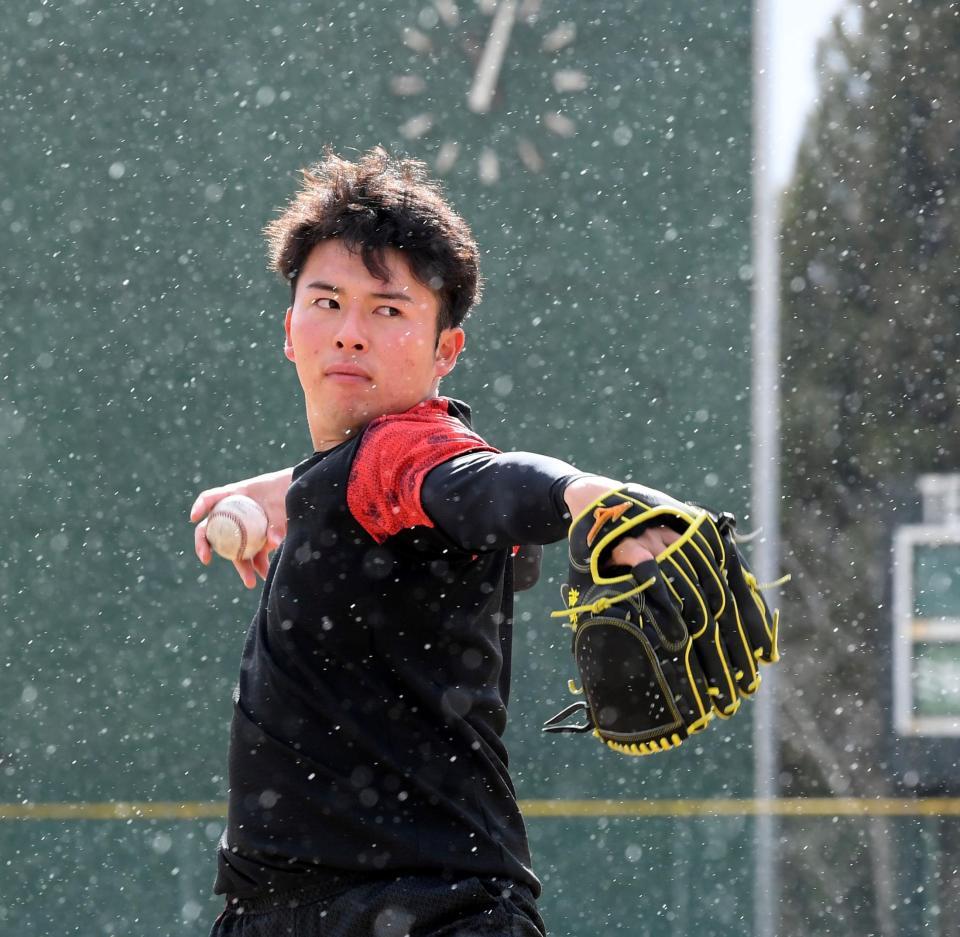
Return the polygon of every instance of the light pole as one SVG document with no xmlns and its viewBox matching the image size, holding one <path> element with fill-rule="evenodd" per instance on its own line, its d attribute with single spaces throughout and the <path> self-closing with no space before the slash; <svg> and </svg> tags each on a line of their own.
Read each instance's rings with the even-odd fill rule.
<svg viewBox="0 0 960 937">
<path fill-rule="evenodd" d="M 753 89 L 752 112 L 753 146 L 752 187 L 753 324 L 752 347 L 752 527 L 763 529 L 752 554 L 756 575 L 761 582 L 772 582 L 779 574 L 779 433 L 780 425 L 779 350 L 779 196 L 773 176 L 773 41 L 773 0 L 753 0 Z M 777 823 L 773 810 L 759 810 L 755 819 L 755 850 L 754 937 L 776 937 L 778 900 Z M 761 805 L 770 803 L 777 795 L 778 759 L 777 755 L 776 668 L 764 668 L 762 688 L 754 702 L 754 795 Z"/>
</svg>

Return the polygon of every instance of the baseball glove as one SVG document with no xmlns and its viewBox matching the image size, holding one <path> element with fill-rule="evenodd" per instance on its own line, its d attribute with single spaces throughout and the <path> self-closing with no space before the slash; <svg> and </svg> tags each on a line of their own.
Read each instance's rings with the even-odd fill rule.
<svg viewBox="0 0 960 937">
<path fill-rule="evenodd" d="M 614 750 L 635 756 L 674 749 L 685 738 L 706 728 L 714 717 L 728 718 L 738 710 L 743 697 L 754 695 L 761 683 L 759 665 L 777 661 L 778 611 L 771 613 L 735 539 L 735 518 L 729 513 L 716 514 L 631 483 L 608 492 L 573 519 L 569 533 L 569 581 L 561 588 L 566 608 L 552 615 L 567 618 L 573 631 L 572 648 L 582 688 L 570 681 L 570 690 L 585 697 L 546 722 L 545 732 L 592 732 Z M 654 559 L 632 568 L 609 566 L 611 549 L 624 537 L 637 536 L 649 525 L 669 526 L 681 536 Z M 565 720 L 582 710 L 588 720 L 582 725 L 566 725 Z"/>
</svg>

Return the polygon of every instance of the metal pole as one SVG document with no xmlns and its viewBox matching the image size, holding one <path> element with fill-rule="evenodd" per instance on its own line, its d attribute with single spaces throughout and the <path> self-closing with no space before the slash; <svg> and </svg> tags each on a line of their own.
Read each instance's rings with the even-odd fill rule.
<svg viewBox="0 0 960 937">
<path fill-rule="evenodd" d="M 769 582 L 778 576 L 779 536 L 779 302 L 778 195 L 772 175 L 774 138 L 772 132 L 773 96 L 772 67 L 773 0 L 753 0 L 753 209 L 752 216 L 753 266 L 752 451 L 752 528 L 760 527 L 764 532 L 755 544 L 752 560 L 760 582 Z M 755 854 L 754 937 L 777 937 L 778 919 L 777 823 L 773 811 L 759 812 L 755 820 Z M 754 796 L 762 801 L 776 798 L 778 773 L 776 691 L 775 668 L 764 668 L 762 687 L 752 706 L 754 717 Z"/>
</svg>

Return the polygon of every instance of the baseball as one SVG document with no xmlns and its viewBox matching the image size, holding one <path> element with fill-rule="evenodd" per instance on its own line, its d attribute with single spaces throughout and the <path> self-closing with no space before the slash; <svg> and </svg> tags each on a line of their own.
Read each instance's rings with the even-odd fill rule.
<svg viewBox="0 0 960 937">
<path fill-rule="evenodd" d="M 209 514 L 206 529 L 206 537 L 211 546 L 220 556 L 233 561 L 251 559 L 262 549 L 266 541 L 268 525 L 266 513 L 256 501 L 244 495 L 230 495 L 218 502 Z"/>
</svg>

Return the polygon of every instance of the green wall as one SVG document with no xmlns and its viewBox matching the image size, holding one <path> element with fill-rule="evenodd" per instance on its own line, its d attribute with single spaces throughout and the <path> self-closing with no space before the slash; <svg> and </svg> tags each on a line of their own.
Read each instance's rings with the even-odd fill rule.
<svg viewBox="0 0 960 937">
<path fill-rule="evenodd" d="M 0 504 L 6 547 L 0 560 L 0 805 L 74 804 L 82 812 L 111 801 L 222 802 L 231 689 L 254 600 L 224 563 L 204 570 L 194 559 L 187 510 L 200 488 L 300 460 L 310 449 L 295 372 L 282 355 L 283 285 L 268 275 L 259 229 L 293 190 L 297 171 L 330 143 L 345 156 L 377 143 L 432 161 L 445 140 L 459 141 L 461 157 L 445 178 L 449 195 L 473 226 L 484 252 L 485 300 L 468 322 L 468 354 L 442 390 L 472 402 L 478 429 L 499 447 L 540 451 L 743 512 L 748 499 L 750 24 L 747 0 L 721 0 L 702 11 L 680 2 L 546 3 L 538 23 L 517 23 L 492 114 L 476 116 L 464 105 L 473 70 L 462 39 L 484 40 L 490 19 L 466 2 L 456 31 L 437 21 L 430 2 L 264 4 L 225 0 L 171 4 L 52 2 L 15 5 L 0 66 L 3 189 L 0 193 L 0 438 L 5 439 Z M 0 819 L 0 934 L 151 934 L 206 934 L 222 900 L 210 896 L 220 819 L 59 819 Z M 529 821 L 536 866 L 545 877 L 544 913 L 554 936 L 617 927 L 629 934 L 741 935 L 749 930 L 749 820 L 534 818 Z M 718 726 L 662 759 L 622 759 L 587 739 L 542 737 L 538 725 L 567 702 L 568 633 L 547 615 L 557 602 L 564 550 L 553 547 L 540 586 L 520 597 L 510 740 L 514 773 L 523 799 L 751 796 L 750 716 Z M 590 77 L 588 90 L 558 94 L 550 84 L 557 69 L 580 69 Z M 541 51 L 543 38 L 562 22 L 576 22 L 576 40 L 552 56 Z M 427 85 L 417 99 L 392 95 L 390 77 L 416 73 Z M 476 160 L 486 146 L 500 155 L 498 183 L 479 181 Z M 556 109 L 576 122 L 573 137 L 552 135 L 538 116 Z M 412 52 L 401 40 L 405 26 L 431 36 L 434 57 Z M 422 112 L 433 114 L 434 130 L 410 141 L 398 129 Z M 523 136 L 545 159 L 540 173 L 524 167 L 515 152 Z M 692 896 L 678 885 L 688 873 L 700 883 Z"/>
</svg>

